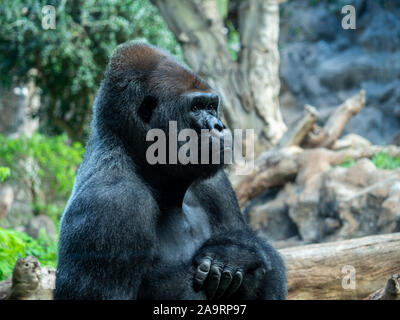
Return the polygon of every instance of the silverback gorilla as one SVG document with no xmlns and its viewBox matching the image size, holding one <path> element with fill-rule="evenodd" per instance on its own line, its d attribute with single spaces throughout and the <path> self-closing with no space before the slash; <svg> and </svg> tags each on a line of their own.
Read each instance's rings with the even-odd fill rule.
<svg viewBox="0 0 400 320">
<path fill-rule="evenodd" d="M 166 52 L 150 45 L 138 43 L 129 43 L 118 47 L 111 59 L 95 101 L 90 136 L 83 161 L 79 169 L 72 193 L 61 220 L 58 263 L 55 294 L 56 299 L 282 299 L 286 296 L 286 282 L 284 265 L 276 250 L 253 233 L 244 220 L 231 185 L 221 164 L 160 164 L 150 165 L 146 159 L 146 151 L 150 144 L 146 139 L 147 132 L 154 127 L 168 132 L 168 121 L 176 121 L 178 130 L 189 128 L 199 132 L 203 129 L 212 129 L 221 135 L 210 135 L 209 140 L 222 138 L 227 130 L 219 118 L 220 98 L 204 81 L 180 64 Z M 221 156 L 225 149 L 221 143 Z"/>
</svg>

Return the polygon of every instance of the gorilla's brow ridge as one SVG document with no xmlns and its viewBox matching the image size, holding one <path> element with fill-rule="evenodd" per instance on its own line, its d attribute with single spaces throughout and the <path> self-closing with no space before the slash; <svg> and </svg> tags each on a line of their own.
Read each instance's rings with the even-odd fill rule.
<svg viewBox="0 0 400 320">
<path fill-rule="evenodd" d="M 129 70 L 147 74 L 148 78 L 148 86 L 153 89 L 164 90 L 169 90 L 175 93 L 180 94 L 187 92 L 200 91 L 209 92 L 210 88 L 205 82 L 182 65 L 173 57 L 166 52 L 147 44 L 141 43 L 135 43 L 133 44 L 126 44 L 118 48 L 112 56 L 109 69 L 111 74 Z"/>
</svg>

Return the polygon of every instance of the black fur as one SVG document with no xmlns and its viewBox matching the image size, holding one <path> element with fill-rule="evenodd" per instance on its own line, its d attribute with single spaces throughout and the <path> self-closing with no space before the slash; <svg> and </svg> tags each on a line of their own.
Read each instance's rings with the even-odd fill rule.
<svg viewBox="0 0 400 320">
<path fill-rule="evenodd" d="M 95 102 L 91 136 L 68 203 L 61 221 L 55 299 L 198 299 L 221 298 L 258 299 L 284 299 L 286 295 L 286 280 L 283 262 L 275 250 L 251 231 L 244 220 L 231 185 L 221 165 L 149 165 L 145 158 L 146 150 L 150 143 L 145 140 L 147 131 L 152 128 L 160 128 L 168 132 L 168 121 L 177 120 L 178 129 L 189 128 L 213 127 L 222 132 L 223 126 L 219 119 L 219 99 L 208 85 L 161 50 L 145 44 L 129 44 L 119 47 L 112 58 Z M 208 276 L 202 285 L 196 284 L 201 266 L 210 262 Z M 242 282 L 235 292 L 233 283 L 240 284 L 240 278 Z"/>
</svg>

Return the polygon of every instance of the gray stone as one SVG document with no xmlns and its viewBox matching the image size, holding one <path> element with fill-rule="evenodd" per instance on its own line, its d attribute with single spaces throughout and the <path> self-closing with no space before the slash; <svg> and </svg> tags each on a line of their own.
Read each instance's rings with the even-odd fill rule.
<svg viewBox="0 0 400 320">
<path fill-rule="evenodd" d="M 26 226 L 26 233 L 32 237 L 37 238 L 41 229 L 45 230 L 46 234 L 54 240 L 56 235 L 56 228 L 53 222 L 48 216 L 44 215 L 38 215 L 33 218 Z"/>
<path fill-rule="evenodd" d="M 343 5 L 349 4 L 345 1 L 318 1 L 298 0 L 281 3 L 281 18 L 279 48 L 281 57 L 280 72 L 282 85 L 281 94 L 281 106 L 289 127 L 295 119 L 294 100 L 297 104 L 297 111 L 301 110 L 306 103 L 322 110 L 336 106 L 363 88 L 367 93 L 365 109 L 348 122 L 343 134 L 354 133 L 360 135 L 375 144 L 386 144 L 391 142 L 400 129 L 400 1 L 391 0 L 387 1 L 361 0 L 352 1 L 357 13 L 356 30 L 344 30 L 341 26 L 341 20 L 343 16 L 340 12 Z M 291 98 L 290 111 L 285 111 L 288 92 Z"/>
<path fill-rule="evenodd" d="M 277 241 L 289 238 L 298 235 L 297 227 L 289 216 L 288 207 L 286 200 L 286 192 L 282 190 L 276 198 L 263 204 L 256 204 L 248 211 L 248 220 L 251 227 L 261 235 L 271 241 Z"/>
<path fill-rule="evenodd" d="M 9 210 L 14 199 L 14 193 L 12 187 L 7 185 L 0 185 L 0 220 L 4 218 L 7 214 Z"/>
</svg>

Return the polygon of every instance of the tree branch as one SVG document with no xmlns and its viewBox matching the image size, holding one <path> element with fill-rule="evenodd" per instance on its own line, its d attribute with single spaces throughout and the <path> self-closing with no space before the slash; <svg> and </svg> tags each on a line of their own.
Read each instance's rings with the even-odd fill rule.
<svg viewBox="0 0 400 320">
<path fill-rule="evenodd" d="M 304 148 L 310 148 L 323 147 L 330 148 L 335 142 L 339 137 L 343 130 L 346 124 L 350 118 L 358 113 L 364 108 L 365 104 L 365 90 L 361 90 L 358 94 L 350 98 L 338 107 L 334 111 L 323 128 L 315 134 L 310 132 L 304 144 Z"/>
<path fill-rule="evenodd" d="M 272 149 L 259 156 L 256 162 L 255 168 L 252 173 L 243 178 L 235 184 L 235 190 L 238 200 L 240 206 L 243 207 L 247 202 L 260 195 L 271 187 L 284 185 L 285 183 L 296 179 L 297 183 L 303 183 L 306 178 L 310 178 L 311 174 L 320 173 L 326 171 L 332 166 L 338 165 L 350 159 L 355 160 L 363 158 L 372 158 L 377 152 L 385 152 L 392 156 L 396 156 L 400 154 L 400 149 L 393 146 L 384 147 L 380 146 L 370 146 L 354 149 L 347 149 L 335 151 L 323 148 L 309 149 L 302 149 L 295 146 L 279 149 Z"/>
</svg>

